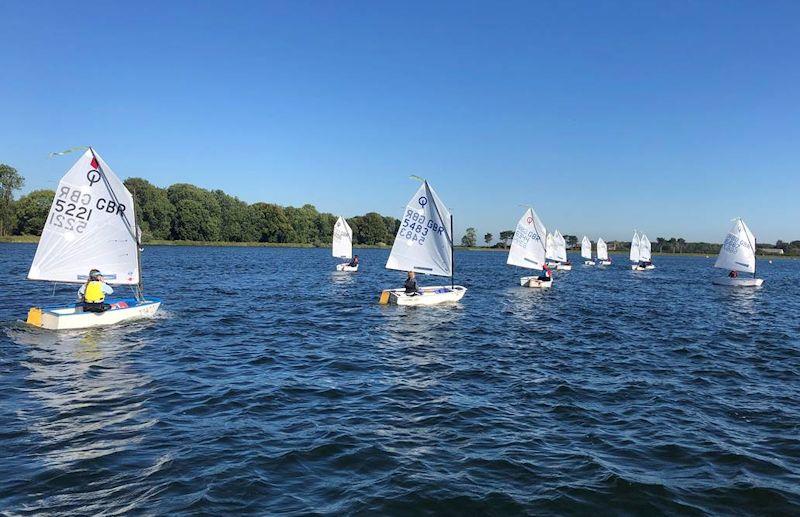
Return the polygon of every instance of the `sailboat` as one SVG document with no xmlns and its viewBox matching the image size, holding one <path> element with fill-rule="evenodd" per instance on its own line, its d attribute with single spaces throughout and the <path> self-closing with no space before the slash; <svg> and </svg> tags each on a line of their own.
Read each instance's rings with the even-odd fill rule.
<svg viewBox="0 0 800 517">
<path fill-rule="evenodd" d="M 334 226 L 332 241 L 332 256 L 341 259 L 352 259 L 352 244 L 353 232 L 351 228 L 343 217 L 339 216 Z M 353 272 L 358 271 L 358 264 L 351 266 L 349 262 L 341 263 L 336 266 L 337 271 Z"/>
<path fill-rule="evenodd" d="M 140 231 L 136 223 L 134 201 L 132 195 L 113 171 L 93 149 L 89 148 L 60 181 L 44 226 L 35 255 L 28 274 L 28 279 L 61 283 L 84 284 L 91 269 L 98 269 L 109 284 L 133 286 L 134 297 L 107 301 L 111 308 L 103 312 L 84 312 L 81 304 L 30 308 L 26 322 L 33 326 L 55 330 L 88 328 L 115 324 L 123 321 L 153 316 L 162 302 L 155 298 L 145 298 L 143 294 L 140 252 Z"/>
<path fill-rule="evenodd" d="M 545 246 L 546 252 L 547 266 L 554 269 L 558 267 L 557 254 L 557 247 L 554 235 L 549 233 L 546 236 Z"/>
<path fill-rule="evenodd" d="M 404 289 L 389 289 L 382 291 L 379 304 L 416 305 L 433 305 L 446 302 L 457 302 L 466 294 L 466 287 L 454 285 L 452 280 L 455 267 L 453 247 L 453 216 L 426 180 L 422 180 L 422 184 L 408 202 L 390 254 L 386 264 L 387 269 L 450 277 L 451 286 L 433 286 L 423 288 L 416 293 L 406 293 Z"/>
<path fill-rule="evenodd" d="M 519 221 L 516 228 L 507 260 L 507 264 L 534 270 L 542 270 L 545 262 L 547 233 L 544 225 L 532 208 L 528 208 Z M 541 288 L 550 287 L 553 281 L 551 277 L 535 276 L 524 276 L 519 279 L 522 287 Z"/>
<path fill-rule="evenodd" d="M 587 236 L 583 236 L 581 243 L 581 256 L 585 259 L 584 264 L 588 266 L 594 266 L 595 264 L 594 260 L 592 260 L 592 245 L 590 241 Z"/>
<path fill-rule="evenodd" d="M 608 256 L 607 245 L 602 238 L 598 238 L 596 248 L 597 246 L 597 258 L 600 262 L 600 265 L 603 266 L 611 265 L 612 263 Z"/>
<path fill-rule="evenodd" d="M 634 238 L 631 244 L 630 260 L 637 262 L 631 268 L 636 271 L 651 270 L 655 268 L 651 260 L 651 243 L 645 234 L 638 235 L 635 231 Z"/>
<path fill-rule="evenodd" d="M 711 281 L 716 285 L 731 286 L 756 287 L 763 285 L 763 279 L 756 278 L 755 237 L 742 219 L 738 218 L 734 220 L 734 225 L 728 233 L 718 255 L 714 267 L 730 271 L 730 276 L 715 278 Z M 739 278 L 738 273 L 753 273 L 753 278 Z"/>
<path fill-rule="evenodd" d="M 572 265 L 567 256 L 566 245 L 565 239 L 558 229 L 556 230 L 554 236 L 555 251 L 554 253 L 557 263 L 556 268 L 559 270 L 572 270 Z"/>
</svg>

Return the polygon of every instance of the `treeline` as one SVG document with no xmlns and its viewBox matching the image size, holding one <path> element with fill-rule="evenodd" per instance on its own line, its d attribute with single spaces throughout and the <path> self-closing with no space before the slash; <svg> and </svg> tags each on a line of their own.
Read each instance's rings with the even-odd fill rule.
<svg viewBox="0 0 800 517">
<path fill-rule="evenodd" d="M 220 190 L 206 190 L 190 184 L 176 184 L 166 188 L 160 188 L 141 178 L 130 178 L 123 183 L 134 194 L 143 241 L 161 240 L 284 243 L 326 246 L 331 243 L 333 227 L 337 218 L 334 214 L 320 212 L 310 203 L 298 208 L 261 202 L 249 204 Z M 13 168 L 6 166 L 14 173 L 0 169 L 0 235 L 40 235 L 54 197 L 53 190 L 36 190 L 16 200 L 12 197 L 13 190 L 21 188 L 24 181 Z M 389 244 L 393 241 L 400 223 L 398 219 L 371 213 L 346 219 L 353 230 L 355 244 L 372 245 Z M 3 185 L 3 176 L 12 177 L 17 175 L 7 189 Z"/>
</svg>

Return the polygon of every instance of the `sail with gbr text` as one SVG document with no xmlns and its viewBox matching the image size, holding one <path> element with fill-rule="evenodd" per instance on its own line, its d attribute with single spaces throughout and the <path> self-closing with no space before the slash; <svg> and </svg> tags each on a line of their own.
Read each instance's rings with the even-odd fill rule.
<svg viewBox="0 0 800 517">
<path fill-rule="evenodd" d="M 541 270 L 545 261 L 547 232 L 544 225 L 532 208 L 529 208 L 518 222 L 507 260 L 507 264 L 525 268 Z"/>
</svg>

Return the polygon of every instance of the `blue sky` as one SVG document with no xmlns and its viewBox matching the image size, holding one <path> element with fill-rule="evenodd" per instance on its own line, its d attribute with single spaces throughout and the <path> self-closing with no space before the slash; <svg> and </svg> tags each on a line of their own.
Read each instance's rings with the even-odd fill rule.
<svg viewBox="0 0 800 517">
<path fill-rule="evenodd" d="M 349 216 L 370 211 L 398 215 L 416 187 L 408 174 L 426 176 L 455 214 L 457 235 L 470 225 L 481 233 L 513 229 L 525 203 L 533 205 L 549 229 L 627 240 L 635 227 L 655 236 L 721 241 L 734 216 L 743 216 L 761 241 L 800 238 L 800 2 L 566 2 L 239 2 L 5 2 L 0 3 L 0 71 L 0 161 L 16 166 L 27 178 L 26 190 L 54 186 L 74 158 L 48 158 L 48 152 L 91 143 L 122 177 L 141 176 L 160 186 L 186 182 L 224 190 L 248 202 L 267 201 L 288 205 L 315 204 L 319 209 Z"/>
</svg>

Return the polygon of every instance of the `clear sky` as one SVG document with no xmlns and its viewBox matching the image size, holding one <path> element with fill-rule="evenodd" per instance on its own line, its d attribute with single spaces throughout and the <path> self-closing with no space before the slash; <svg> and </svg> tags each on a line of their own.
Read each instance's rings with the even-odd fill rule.
<svg viewBox="0 0 800 517">
<path fill-rule="evenodd" d="M 223 2 L 33 2 L 0 0 L 0 161 L 14 165 L 27 179 L 26 191 L 54 186 L 75 157 L 48 158 L 48 152 L 91 143 L 122 177 L 141 176 L 162 187 L 181 181 L 224 190 L 248 202 L 267 201 L 287 205 L 315 204 L 319 209 L 349 216 L 371 211 L 398 216 L 416 187 L 408 174 L 426 176 L 455 214 L 457 237 L 470 225 L 482 233 L 513 229 L 525 203 L 533 205 L 548 227 L 570 234 L 628 240 L 634 227 L 655 236 L 721 241 L 735 216 L 743 216 L 762 242 L 800 237 L 800 1 L 689 1 L 473 2 L 347 1 Z"/>
</svg>

